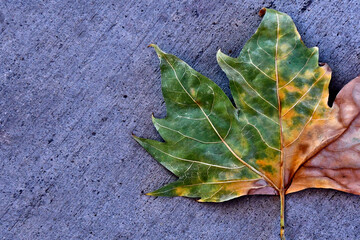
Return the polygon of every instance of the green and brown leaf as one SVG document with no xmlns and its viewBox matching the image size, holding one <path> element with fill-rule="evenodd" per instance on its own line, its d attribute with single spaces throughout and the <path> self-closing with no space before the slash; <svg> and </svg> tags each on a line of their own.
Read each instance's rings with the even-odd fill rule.
<svg viewBox="0 0 360 240">
<path fill-rule="evenodd" d="M 236 107 L 216 84 L 173 55 L 165 53 L 158 46 L 153 45 L 160 60 L 163 95 L 166 103 L 167 115 L 164 119 L 153 118 L 153 122 L 165 143 L 136 137 L 134 138 L 156 159 L 180 179 L 148 194 L 155 196 L 182 196 L 198 198 L 200 202 L 222 202 L 245 195 L 258 194 L 281 195 L 281 234 L 283 238 L 284 218 L 284 194 L 311 187 L 330 188 L 360 194 L 359 130 L 354 119 L 359 113 L 360 100 L 351 97 L 356 86 L 360 85 L 359 80 L 354 81 L 344 88 L 337 98 L 332 109 L 328 105 L 328 87 L 331 76 L 331 70 L 327 65 L 318 63 L 318 48 L 307 48 L 302 41 L 292 20 L 288 15 L 271 9 L 266 9 L 266 13 L 257 31 L 246 44 L 237 58 L 232 58 L 219 51 L 217 55 L 218 63 L 229 78 L 231 91 Z M 333 151 L 357 151 L 358 157 L 344 162 L 340 171 L 336 168 L 347 153 L 334 155 L 330 158 L 326 158 L 326 153 Z M 329 144 L 341 135 L 340 139 L 329 146 Z M 351 128 L 351 135 L 343 132 Z M 339 180 L 339 175 L 345 178 Z M 354 179 L 358 182 L 350 183 Z"/>
</svg>

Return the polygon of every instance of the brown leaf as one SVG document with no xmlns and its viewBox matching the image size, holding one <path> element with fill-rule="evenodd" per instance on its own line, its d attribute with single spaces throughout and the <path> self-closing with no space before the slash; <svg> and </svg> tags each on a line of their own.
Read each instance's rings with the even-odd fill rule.
<svg viewBox="0 0 360 240">
<path fill-rule="evenodd" d="M 355 194 L 360 194 L 360 76 L 359 76 L 346 85 L 340 92 L 336 98 L 334 105 L 335 108 L 339 109 L 338 114 L 338 118 L 346 130 L 342 135 L 307 161 L 296 173 L 289 188 L 286 193 L 296 192 L 308 188 L 329 188 Z"/>
</svg>

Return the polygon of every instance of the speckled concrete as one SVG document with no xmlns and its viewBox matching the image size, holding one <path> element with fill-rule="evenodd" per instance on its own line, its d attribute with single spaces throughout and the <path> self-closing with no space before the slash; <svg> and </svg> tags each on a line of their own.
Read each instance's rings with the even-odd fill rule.
<svg viewBox="0 0 360 240">
<path fill-rule="evenodd" d="M 156 198 L 142 195 L 173 180 L 173 176 L 148 155 L 130 136 L 131 131 L 140 136 L 161 140 L 151 123 L 151 113 L 158 117 L 166 115 L 160 88 L 160 77 L 157 58 L 153 50 L 145 47 L 151 43 L 156 43 L 166 51 L 177 55 L 221 86 L 229 96 L 228 81 L 216 62 L 215 54 L 218 49 L 235 57 L 247 39 L 253 34 L 261 20 L 257 13 L 264 5 L 287 13 L 292 16 L 306 45 L 320 47 L 320 60 L 329 63 L 333 70 L 331 89 L 332 99 L 342 86 L 360 73 L 360 62 L 359 1 L 312 0 L 274 1 L 249 0 L 241 1 L 174 1 L 156 0 L 132 1 L 128 0 L 114 1 L 4 1 L 0 3 L 0 239 L 245 239 L 277 240 L 279 230 L 279 202 L 277 197 L 255 196 L 241 198 L 221 204 L 201 204 L 187 198 Z M 345 239 L 356 240 L 360 235 L 360 197 L 330 190 L 307 190 L 287 197 L 286 232 L 288 239 L 341 240 Z"/>
</svg>

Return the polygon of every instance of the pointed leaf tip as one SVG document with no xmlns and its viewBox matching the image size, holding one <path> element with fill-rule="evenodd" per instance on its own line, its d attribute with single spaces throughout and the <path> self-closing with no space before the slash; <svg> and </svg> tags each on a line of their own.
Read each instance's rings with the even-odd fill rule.
<svg viewBox="0 0 360 240">
<path fill-rule="evenodd" d="M 141 141 L 142 139 L 138 137 L 132 133 L 133 134 L 131 134 L 135 141 L 136 140 L 140 145 L 141 143 Z"/>
<path fill-rule="evenodd" d="M 139 138 L 132 133 L 131 135 L 133 139 L 139 143 L 140 144 L 141 144 Z"/>
<path fill-rule="evenodd" d="M 146 196 L 155 196 L 157 195 L 153 193 L 155 192 L 148 192 L 150 193 L 145 193 Z"/>
<path fill-rule="evenodd" d="M 153 123 L 155 124 L 155 121 L 156 119 L 153 113 L 151 116 L 151 118 Z"/>
<path fill-rule="evenodd" d="M 220 66 L 222 66 L 222 64 L 226 63 L 228 59 L 233 59 L 233 58 L 227 55 L 221 51 L 221 50 L 220 48 L 217 52 L 216 57 L 217 61 Z"/>
<path fill-rule="evenodd" d="M 159 58 L 166 53 L 164 52 L 155 44 L 151 44 L 147 47 L 153 47 L 155 50 Z"/>
<path fill-rule="evenodd" d="M 224 55 L 224 53 L 220 50 L 222 49 L 219 49 L 216 54 L 216 58 L 219 63 L 219 61 L 220 57 Z"/>
<path fill-rule="evenodd" d="M 265 8 L 260 9 L 259 13 L 258 13 L 260 17 L 263 17 L 264 16 L 266 12 L 266 8 L 264 7 Z"/>
</svg>

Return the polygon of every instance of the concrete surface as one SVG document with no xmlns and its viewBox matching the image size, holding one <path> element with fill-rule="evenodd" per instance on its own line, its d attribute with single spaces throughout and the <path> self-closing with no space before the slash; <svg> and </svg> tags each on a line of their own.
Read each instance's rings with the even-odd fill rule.
<svg viewBox="0 0 360 240">
<path fill-rule="evenodd" d="M 219 48 L 233 56 L 237 55 L 245 42 L 255 31 L 261 19 L 256 13 L 263 5 L 291 14 L 307 46 L 320 46 L 320 61 L 329 63 L 333 70 L 331 89 L 332 96 L 347 82 L 360 73 L 359 1 L 302 0 L 292 1 L 183 1 L 150 0 L 146 1 L 7 1 L 0 2 L 0 167 L 0 239 L 251 239 L 278 239 L 279 227 L 279 202 L 277 197 L 256 196 L 240 198 L 223 204 L 201 204 L 186 198 L 157 198 L 145 196 L 141 193 L 153 190 L 173 180 L 173 176 L 148 155 L 130 136 L 132 131 L 139 136 L 161 140 L 151 123 L 151 112 L 160 117 L 166 114 L 160 90 L 160 77 L 157 58 L 153 50 L 145 47 L 151 43 L 156 43 L 166 51 L 176 54 L 217 83 L 229 94 L 228 81 L 216 63 L 215 54 Z M 288 239 L 352 239 L 359 239 L 360 197 L 330 190 L 308 190 L 287 197 L 286 232 Z"/>
</svg>

